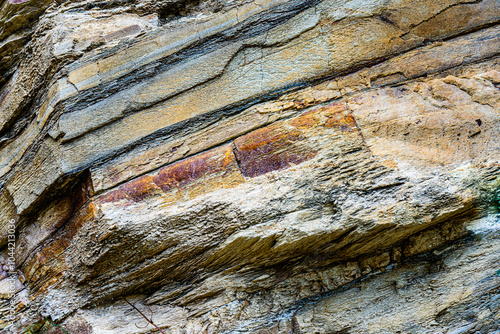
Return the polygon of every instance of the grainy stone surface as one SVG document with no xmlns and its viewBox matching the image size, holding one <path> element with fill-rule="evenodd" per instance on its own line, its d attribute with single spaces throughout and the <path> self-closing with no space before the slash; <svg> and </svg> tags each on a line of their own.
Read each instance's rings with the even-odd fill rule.
<svg viewBox="0 0 500 334">
<path fill-rule="evenodd" d="M 182 1 L 2 0 L 0 10 L 0 333 L 64 333 L 79 334 L 164 333 L 499 333 L 500 244 L 500 4 L 498 0 L 389 1 L 343 0 Z"/>
</svg>

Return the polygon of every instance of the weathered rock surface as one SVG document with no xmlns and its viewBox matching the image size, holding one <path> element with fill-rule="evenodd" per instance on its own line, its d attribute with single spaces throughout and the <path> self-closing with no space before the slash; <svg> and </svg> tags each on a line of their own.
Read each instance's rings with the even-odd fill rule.
<svg viewBox="0 0 500 334">
<path fill-rule="evenodd" d="M 500 333 L 500 4 L 498 0 L 341 1 L 335 0 L 183 1 L 5 0 L 0 3 L 0 215 L 0 333 L 216 333 Z"/>
</svg>

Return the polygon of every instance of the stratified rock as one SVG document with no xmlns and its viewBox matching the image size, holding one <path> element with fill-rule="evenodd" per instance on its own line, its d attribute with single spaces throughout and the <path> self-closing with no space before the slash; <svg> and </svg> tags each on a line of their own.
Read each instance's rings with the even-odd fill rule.
<svg viewBox="0 0 500 334">
<path fill-rule="evenodd" d="M 62 1 L 4 0 L 0 5 L 0 333 L 160 333 L 283 333 L 497 333 L 500 329 L 500 161 L 500 4 L 498 0 L 396 1 L 277 0 L 273 1 Z"/>
</svg>

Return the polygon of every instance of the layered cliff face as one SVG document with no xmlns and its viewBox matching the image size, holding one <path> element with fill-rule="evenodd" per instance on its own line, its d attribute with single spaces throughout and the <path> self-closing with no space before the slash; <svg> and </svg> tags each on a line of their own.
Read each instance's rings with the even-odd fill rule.
<svg viewBox="0 0 500 334">
<path fill-rule="evenodd" d="M 0 262 L 0 333 L 452 333 L 500 333 L 500 2 L 496 0 L 330 0 L 188 1 L 2 0 L 0 10 Z"/>
</svg>

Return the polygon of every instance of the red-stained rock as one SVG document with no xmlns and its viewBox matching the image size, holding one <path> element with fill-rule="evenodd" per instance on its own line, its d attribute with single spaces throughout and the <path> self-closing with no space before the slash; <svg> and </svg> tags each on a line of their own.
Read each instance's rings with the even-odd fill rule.
<svg viewBox="0 0 500 334">
<path fill-rule="evenodd" d="M 34 255 L 30 256 L 21 268 L 25 275 L 27 280 L 32 283 L 31 287 L 34 294 L 42 292 L 49 286 L 55 283 L 62 274 L 66 267 L 64 256 L 60 257 L 68 247 L 72 240 L 83 225 L 95 218 L 97 214 L 97 210 L 94 203 L 91 202 L 75 214 L 75 215 L 63 229 L 59 234 L 52 238 L 50 242 L 41 247 Z"/>
<path fill-rule="evenodd" d="M 142 201 L 153 196 L 168 193 L 178 193 L 174 198 L 186 194 L 190 197 L 194 197 L 221 188 L 231 187 L 244 181 L 238 168 L 237 162 L 230 145 L 225 145 L 180 161 L 162 168 L 156 174 L 150 175 L 145 175 L 122 185 L 117 189 L 106 194 L 99 199 L 99 203 L 118 202 L 124 200 L 129 204 Z M 171 201 L 172 197 L 167 197 L 166 200 Z"/>
<path fill-rule="evenodd" d="M 33 224 L 26 226 L 22 231 L 17 242 L 18 246 L 16 252 L 16 261 L 18 265 L 24 262 L 28 259 L 27 263 L 33 264 L 33 255 L 29 256 L 36 248 L 43 244 L 45 239 L 49 238 L 67 223 L 69 223 L 65 228 L 74 226 L 75 219 L 78 220 L 81 215 L 79 211 L 86 202 L 90 199 L 93 194 L 92 184 L 90 179 L 87 174 L 73 189 L 71 192 L 44 210 Z M 56 257 L 66 248 L 69 241 L 67 239 L 72 237 L 76 231 L 69 233 L 65 229 L 63 234 L 45 247 L 42 252 L 37 252 L 35 256 L 39 265 L 41 265 L 50 260 Z M 79 226 L 83 224 L 86 219 L 80 219 Z"/>
<path fill-rule="evenodd" d="M 299 130 L 289 130 L 282 127 L 283 123 L 273 125 L 257 130 L 235 140 L 236 152 L 243 175 L 251 177 L 258 176 L 269 172 L 286 168 L 293 164 L 298 164 L 314 156 L 315 152 L 305 151 L 300 148 L 300 144 L 305 138 Z"/>
<path fill-rule="evenodd" d="M 121 200 L 126 199 L 130 200 L 134 202 L 138 202 L 146 198 L 154 195 L 156 189 L 160 189 L 153 183 L 153 177 L 149 175 L 146 175 L 126 183 L 121 186 L 116 190 L 112 191 L 100 198 L 100 201 L 104 203 L 111 202 L 116 202 Z"/>
<path fill-rule="evenodd" d="M 280 122 L 250 133 L 235 140 L 236 153 L 243 175 L 250 177 L 258 176 L 269 172 L 286 168 L 293 164 L 298 164 L 314 156 L 315 152 L 302 149 L 300 143 L 305 137 L 300 130 L 295 129 L 287 129 L 286 123 Z"/>
<path fill-rule="evenodd" d="M 235 140 L 236 153 L 243 175 L 250 177 L 255 177 L 273 171 L 284 169 L 303 162 L 317 155 L 317 149 L 312 148 L 308 138 L 320 131 L 317 127 L 330 128 L 342 131 L 353 132 L 356 128 L 356 122 L 348 110 L 346 104 L 341 104 L 334 104 L 312 110 L 290 120 L 278 122 L 266 127 L 252 132 Z"/>
<path fill-rule="evenodd" d="M 175 188 L 182 188 L 202 178 L 209 178 L 214 174 L 220 174 L 225 175 L 238 169 L 236 162 L 231 146 L 227 145 L 222 147 L 211 150 L 181 161 L 169 166 L 162 168 L 152 181 L 165 192 L 167 192 Z"/>
</svg>

